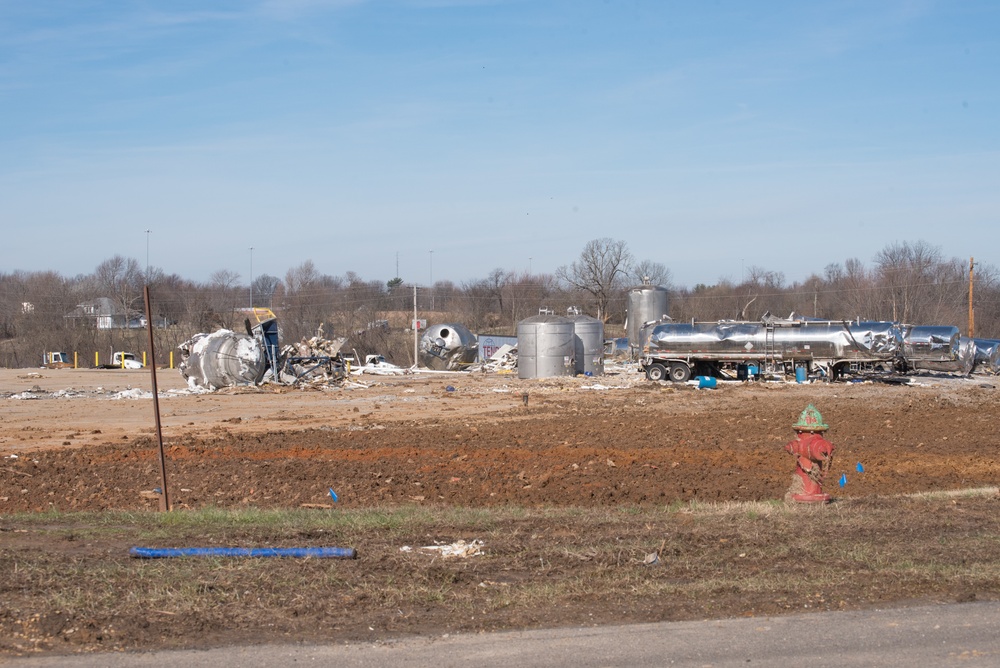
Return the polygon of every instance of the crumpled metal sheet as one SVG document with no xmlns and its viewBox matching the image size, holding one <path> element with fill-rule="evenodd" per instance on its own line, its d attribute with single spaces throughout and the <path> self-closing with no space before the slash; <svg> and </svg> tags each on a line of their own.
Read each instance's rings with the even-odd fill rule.
<svg viewBox="0 0 1000 668">
<path fill-rule="evenodd" d="M 267 363 L 263 347 L 257 338 L 223 329 L 209 334 L 199 333 L 179 346 L 181 353 L 180 372 L 192 389 L 199 388 L 213 390 L 225 387 L 243 385 L 254 385 L 260 382 L 267 368 Z"/>
<path fill-rule="evenodd" d="M 958 327 L 952 326 L 920 326 L 904 325 L 903 356 L 912 367 L 924 362 L 954 362 L 959 360 L 961 336 Z"/>
<path fill-rule="evenodd" d="M 418 352 L 420 363 L 427 368 L 437 370 L 463 370 L 476 361 L 478 354 L 478 340 L 464 325 L 451 323 L 431 326 L 425 332 L 419 342 Z"/>
<path fill-rule="evenodd" d="M 951 353 L 946 353 L 940 343 L 934 344 L 939 346 L 937 350 L 942 359 L 936 360 L 929 354 L 923 358 L 906 358 L 907 364 L 912 368 L 916 370 L 936 371 L 968 375 L 972 373 L 976 359 L 976 345 L 974 340 L 967 337 L 959 337 L 957 343 L 950 347 Z M 943 359 L 948 354 L 953 355 L 953 359 Z"/>
<path fill-rule="evenodd" d="M 1000 373 L 1000 340 L 973 338 L 976 348 L 975 369 L 986 373 L 995 374 Z"/>
<path fill-rule="evenodd" d="M 902 346 L 902 333 L 897 325 L 891 322 L 823 321 L 777 321 L 772 330 L 763 322 L 732 321 L 683 323 L 668 322 L 651 325 L 646 347 L 647 353 L 656 355 L 697 356 L 704 355 L 721 359 L 743 360 L 763 357 L 768 347 L 772 347 L 774 358 L 782 359 L 891 360 L 900 353 Z M 773 331 L 773 344 L 766 340 L 769 331 Z"/>
</svg>

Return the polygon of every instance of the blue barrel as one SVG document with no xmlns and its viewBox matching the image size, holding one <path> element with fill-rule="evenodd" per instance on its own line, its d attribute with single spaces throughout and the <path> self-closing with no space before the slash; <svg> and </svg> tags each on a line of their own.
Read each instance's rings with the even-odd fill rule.
<svg viewBox="0 0 1000 668">
<path fill-rule="evenodd" d="M 806 367 L 800 366 L 795 368 L 795 377 L 797 383 L 802 383 L 806 381 L 807 377 Z"/>
<path fill-rule="evenodd" d="M 698 387 L 711 389 L 716 387 L 717 381 L 715 377 L 705 376 L 699 376 L 695 378 L 698 380 Z"/>
</svg>

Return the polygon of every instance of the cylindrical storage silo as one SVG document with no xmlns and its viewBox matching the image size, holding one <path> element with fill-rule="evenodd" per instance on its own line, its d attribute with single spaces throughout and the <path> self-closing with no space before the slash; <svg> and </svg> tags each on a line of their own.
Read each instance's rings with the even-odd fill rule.
<svg viewBox="0 0 1000 668">
<path fill-rule="evenodd" d="M 548 315 L 539 315 L 520 321 L 517 326 L 518 356 L 518 377 L 523 379 L 565 376 L 573 374 L 574 330 L 573 322 L 563 317 Z"/>
<path fill-rule="evenodd" d="M 574 329 L 574 368 L 576 374 L 604 375 L 604 325 L 601 320 L 585 315 L 578 315 L 571 318 Z"/>
<path fill-rule="evenodd" d="M 640 349 L 644 343 L 642 339 L 642 325 L 648 322 L 658 321 L 667 316 L 669 311 L 668 296 L 668 291 L 663 287 L 651 285 L 642 285 L 629 289 L 627 303 L 627 329 L 626 334 L 631 348 Z"/>
</svg>

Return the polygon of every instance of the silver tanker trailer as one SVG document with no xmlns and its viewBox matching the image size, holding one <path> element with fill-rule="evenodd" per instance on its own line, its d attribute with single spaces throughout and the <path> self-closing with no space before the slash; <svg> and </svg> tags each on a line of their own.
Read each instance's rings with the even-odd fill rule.
<svg viewBox="0 0 1000 668">
<path fill-rule="evenodd" d="M 851 373 L 866 371 L 890 371 L 896 368 L 903 349 L 903 333 L 899 325 L 891 322 L 833 321 L 798 319 L 779 319 L 766 314 L 762 321 L 732 321 L 679 323 L 669 322 L 649 323 L 645 327 L 640 369 L 652 380 L 686 381 L 695 374 L 739 378 L 751 368 L 762 374 L 792 374 L 801 368 L 805 374 L 817 373 L 832 379 Z"/>
</svg>

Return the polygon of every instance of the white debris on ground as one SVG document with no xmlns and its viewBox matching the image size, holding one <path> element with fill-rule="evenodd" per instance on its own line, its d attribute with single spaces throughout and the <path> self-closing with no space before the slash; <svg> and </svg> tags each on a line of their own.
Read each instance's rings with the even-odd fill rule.
<svg viewBox="0 0 1000 668">
<path fill-rule="evenodd" d="M 42 395 L 29 390 L 16 394 L 12 395 L 8 398 L 16 400 L 30 400 L 41 399 Z"/>
<path fill-rule="evenodd" d="M 473 372 L 488 372 L 501 373 L 505 372 L 510 373 L 517 369 L 517 347 L 509 344 L 504 344 L 486 361 L 468 367 L 468 371 Z"/>
<path fill-rule="evenodd" d="M 375 375 L 407 375 L 413 373 L 410 369 L 401 367 L 391 363 L 387 362 L 379 356 L 379 361 L 369 362 L 361 366 L 351 368 L 351 375 L 360 375 L 364 374 Z"/>
<path fill-rule="evenodd" d="M 476 539 L 468 542 L 464 540 L 459 540 L 450 544 L 437 544 L 430 546 L 421 547 L 416 549 L 431 552 L 438 552 L 442 557 L 447 558 L 453 557 L 464 558 L 482 555 L 482 549 L 484 546 L 484 541 Z M 407 553 L 412 552 L 414 548 L 407 546 L 402 546 L 399 551 Z"/>
<path fill-rule="evenodd" d="M 20 393 L 8 395 L 4 398 L 16 400 L 71 399 L 129 400 L 144 399 L 152 399 L 152 392 L 145 389 L 128 387 L 124 389 L 107 390 L 101 387 L 90 390 L 84 390 L 69 388 L 50 392 L 37 387 Z M 160 398 L 210 393 L 207 389 L 198 387 L 194 389 L 181 389 L 161 390 L 159 394 Z"/>
</svg>

